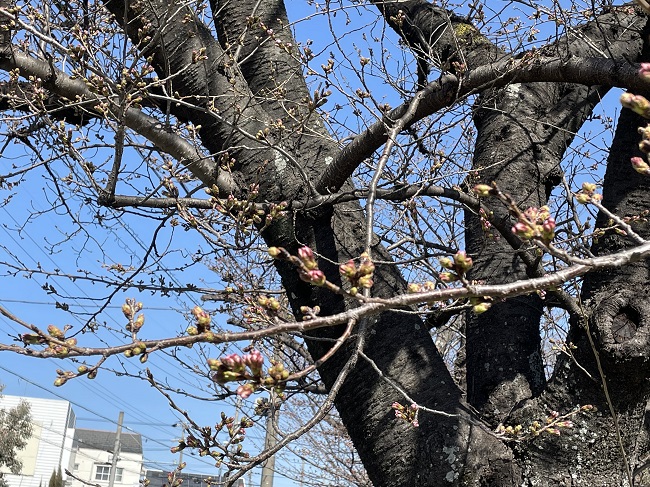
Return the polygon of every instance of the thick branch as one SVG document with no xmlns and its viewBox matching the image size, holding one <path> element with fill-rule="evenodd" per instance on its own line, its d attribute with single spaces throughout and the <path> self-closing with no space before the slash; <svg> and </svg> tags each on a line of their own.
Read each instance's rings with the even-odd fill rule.
<svg viewBox="0 0 650 487">
<path fill-rule="evenodd" d="M 444 75 L 416 95 L 423 99 L 406 124 L 408 128 L 418 121 L 469 95 L 486 89 L 503 87 L 513 83 L 546 82 L 565 82 L 582 84 L 586 86 L 599 85 L 623 87 L 634 90 L 638 90 L 649 85 L 638 76 L 639 65 L 629 62 L 598 58 L 584 58 L 574 57 L 567 60 L 542 57 L 532 57 L 509 62 L 500 62 L 479 67 L 460 78 L 452 74 Z M 382 122 L 377 122 L 358 136 L 343 149 L 326 169 L 316 187 L 319 192 L 336 192 L 363 160 L 369 157 L 387 141 L 387 127 L 407 113 L 410 102 L 406 102 L 388 113 Z"/>
<path fill-rule="evenodd" d="M 163 128 L 158 120 L 145 114 L 134 108 L 128 108 L 124 114 L 124 122 L 126 126 L 148 139 L 162 151 L 171 155 L 191 169 L 194 174 L 206 184 L 217 184 L 227 193 L 232 192 L 233 186 L 227 173 L 217 174 L 216 166 L 212 160 L 201 153 L 198 149 L 181 137 L 167 131 Z M 78 104 L 86 110 L 92 110 L 103 103 L 108 103 L 110 107 L 115 101 L 98 96 L 91 91 L 82 80 L 70 78 L 67 74 L 57 70 L 53 71 L 48 63 L 41 61 L 14 50 L 8 55 L 0 58 L 0 69 L 7 71 L 18 68 L 22 77 L 32 76 L 44 80 L 49 80 L 45 84 L 47 89 L 60 96 Z M 107 112 L 111 115 L 112 111 Z"/>
</svg>

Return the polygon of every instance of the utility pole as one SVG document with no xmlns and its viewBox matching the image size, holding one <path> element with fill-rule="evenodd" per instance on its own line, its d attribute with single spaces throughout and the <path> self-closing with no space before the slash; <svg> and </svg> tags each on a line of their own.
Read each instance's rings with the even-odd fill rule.
<svg viewBox="0 0 650 487">
<path fill-rule="evenodd" d="M 264 449 L 267 450 L 274 447 L 276 445 L 277 441 L 274 431 L 274 425 L 277 420 L 277 406 L 274 392 L 272 392 L 271 397 L 270 406 L 267 417 L 265 443 Z M 263 464 L 260 487 L 273 487 L 275 464 L 275 455 L 271 455 Z"/>
<path fill-rule="evenodd" d="M 123 423 L 124 412 L 120 411 L 118 418 L 117 428 L 114 447 L 113 450 L 113 456 L 109 476 L 109 480 L 108 487 L 113 487 L 114 485 L 116 475 L 117 463 L 119 458 L 120 448 L 120 441 L 121 431 Z"/>
<path fill-rule="evenodd" d="M 277 443 L 277 439 L 274 430 L 278 420 L 279 401 L 277 400 L 275 391 L 271 389 L 268 414 L 267 415 L 266 432 L 264 449 L 267 450 L 274 447 Z M 263 465 L 260 484 L 260 487 L 273 487 L 274 474 L 275 470 L 275 455 L 272 455 L 267 459 Z M 280 351 L 277 345 L 274 351 L 274 359 L 279 362 L 280 359 Z"/>
</svg>

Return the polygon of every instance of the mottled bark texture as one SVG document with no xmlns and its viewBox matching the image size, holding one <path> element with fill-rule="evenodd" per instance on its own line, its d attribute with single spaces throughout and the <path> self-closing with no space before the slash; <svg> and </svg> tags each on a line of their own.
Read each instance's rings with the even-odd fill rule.
<svg viewBox="0 0 650 487">
<path fill-rule="evenodd" d="M 365 338 L 364 352 L 375 365 L 421 404 L 456 416 L 426 415 L 417 429 L 395 420 L 389 405 L 403 398 L 361 358 L 336 399 L 337 408 L 375 486 L 415 486 L 624 485 L 627 473 L 621 455 L 623 449 L 633 469 L 647 442 L 643 421 L 647 397 L 648 329 L 647 266 L 643 263 L 588 278 L 583 298 L 589 321 L 574 316 L 570 337 L 578 347 L 578 363 L 585 364 L 591 379 L 570 360 L 561 360 L 551 382 L 545 383 L 540 353 L 539 323 L 543 304 L 538 295 L 507 300 L 481 316 L 468 316 L 466 348 L 467 402 L 451 376 L 419 317 L 390 311 L 358 325 Z M 274 30 L 277 40 L 294 42 L 282 0 L 211 1 L 219 38 L 217 42 L 189 7 L 166 1 L 128 2 L 109 0 L 105 3 L 134 41 L 140 28 L 150 21 L 159 33 L 143 48 L 161 77 L 176 73 L 169 89 L 193 100 L 203 110 L 187 110 L 180 115 L 202 126 L 200 137 L 209 152 L 235 158 L 234 175 L 244 193 L 248 184 L 259 182 L 265 200 L 276 201 L 311 196 L 311 181 L 317 181 L 338 150 L 316 112 L 308 112 L 309 93 L 296 59 L 255 35 L 260 23 Z M 567 84 L 533 83 L 483 91 L 474 116 L 478 133 L 474 158 L 475 182 L 496 182 L 522 206 L 542 206 L 562 176 L 560 164 L 564 151 L 606 88 Z M 378 10 L 425 64 L 451 70 L 462 58 L 468 69 L 512 55 L 490 44 L 469 22 L 421 0 L 376 3 Z M 306 243 L 319 254 L 321 267 L 333 281 L 338 274 L 336 263 L 358 256 L 364 247 L 364 219 L 359 204 L 352 203 L 300 213 L 264 231 L 266 243 L 292 250 Z M 606 11 L 576 34 L 569 35 L 544 51 L 548 55 L 598 57 L 603 54 L 621 61 L 638 59 L 645 19 L 628 7 Z M 629 169 L 629 156 L 637 141 L 636 126 L 641 122 L 623 112 L 605 183 L 605 204 L 619 214 L 637 214 L 647 208 L 648 185 Z M 541 272 L 534 263 L 502 240 L 486 240 L 475 213 L 466 211 L 467 248 L 477 264 L 470 278 L 505 283 Z M 597 405 L 600 412 L 576 418 L 576 432 L 514 445 L 503 442 L 487 431 L 501 421 L 510 423 L 546 417 L 548 407 L 564 411 L 584 402 Z M 338 312 L 354 304 L 299 281 L 293 268 L 277 266 L 294 307 L 319 304 L 324 315 Z M 376 260 L 386 262 L 378 267 L 373 295 L 381 297 L 403 292 L 406 286 L 385 249 L 376 243 L 372 249 Z M 326 385 L 331 387 L 357 342 L 353 339 L 319 370 Z M 341 330 L 329 329 L 313 332 L 307 346 L 316 359 L 325 351 L 323 338 L 337 337 Z M 289 127 L 282 134 L 271 131 L 267 143 L 255 140 L 255 134 L 279 118 Z M 625 245 L 625 239 L 607 234 L 594 251 L 610 252 Z M 607 379 L 616 422 L 606 402 L 592 341 Z M 510 226 L 507 209 L 493 203 L 495 218 Z M 192 52 L 205 47 L 207 61 L 191 63 Z"/>
</svg>

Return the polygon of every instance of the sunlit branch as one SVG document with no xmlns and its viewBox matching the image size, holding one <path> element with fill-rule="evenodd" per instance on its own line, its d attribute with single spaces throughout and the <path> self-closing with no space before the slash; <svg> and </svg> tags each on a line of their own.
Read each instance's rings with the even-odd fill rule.
<svg viewBox="0 0 650 487">
<path fill-rule="evenodd" d="M 584 275 L 593 271 L 619 267 L 650 258 L 650 242 L 615 254 L 582 260 L 583 264 L 576 264 L 544 276 L 505 284 L 493 285 L 468 285 L 464 287 L 441 289 L 426 292 L 401 295 L 386 299 L 358 297 L 363 303 L 358 307 L 331 316 L 317 317 L 307 321 L 282 323 L 259 330 L 215 333 L 210 331 L 194 335 L 154 340 L 142 340 L 148 349 L 160 350 L 173 347 L 190 345 L 203 342 L 216 343 L 224 343 L 256 340 L 279 333 L 302 332 L 346 323 L 352 320 L 360 320 L 366 317 L 374 316 L 388 310 L 428 303 L 474 297 L 508 298 L 532 293 L 541 290 L 558 287 L 570 280 Z M 94 348 L 75 346 L 71 347 L 66 357 L 83 356 L 106 356 L 119 354 L 133 348 L 133 343 L 106 348 Z M 11 351 L 24 355 L 39 357 L 51 357 L 49 353 L 20 346 L 1 344 L 0 351 Z M 16 317 L 0 306 L 0 314 L 15 321 Z"/>
<path fill-rule="evenodd" d="M 472 94 L 488 88 L 498 88 L 513 83 L 544 82 L 564 82 L 581 84 L 587 86 L 600 85 L 621 87 L 639 91 L 648 90 L 649 83 L 638 76 L 639 64 L 599 58 L 588 58 L 572 57 L 568 59 L 560 59 L 531 55 L 514 61 L 501 62 L 485 65 L 468 72 L 462 78 L 452 74 L 445 74 L 438 80 L 431 83 L 418 94 L 422 99 L 406 127 Z M 322 194 L 336 192 L 352 174 L 362 161 L 369 157 L 385 143 L 388 137 L 387 130 L 405 115 L 409 109 L 412 101 L 408 101 L 386 114 L 383 120 L 374 124 L 365 131 L 354 138 L 325 170 L 315 188 Z"/>
<path fill-rule="evenodd" d="M 124 114 L 124 124 L 131 129 L 148 139 L 161 150 L 169 154 L 190 168 L 194 174 L 206 184 L 210 186 L 217 184 L 220 189 L 227 194 L 233 191 L 234 185 L 227 172 L 217 170 L 217 165 L 210 157 L 206 157 L 194 146 L 181 137 L 165 130 L 160 121 L 134 108 L 127 108 Z M 55 70 L 47 63 L 26 55 L 13 49 L 11 53 L 0 58 L 0 69 L 7 71 L 18 69 L 23 77 L 33 77 L 43 80 L 44 87 L 60 96 L 77 103 L 83 102 L 82 106 L 87 110 L 93 110 L 103 103 L 114 105 L 117 101 L 101 97 L 91 91 L 81 79 L 74 79 L 61 71 Z M 112 113 L 112 109 L 107 112 Z"/>
</svg>

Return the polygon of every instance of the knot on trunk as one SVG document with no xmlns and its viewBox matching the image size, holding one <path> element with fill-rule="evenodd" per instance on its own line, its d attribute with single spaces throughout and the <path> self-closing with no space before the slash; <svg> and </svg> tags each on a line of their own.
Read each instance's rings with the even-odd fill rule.
<svg viewBox="0 0 650 487">
<path fill-rule="evenodd" d="M 650 301 L 645 292 L 641 291 L 622 290 L 603 298 L 592 316 L 593 331 L 596 337 L 601 353 L 605 353 L 609 358 L 620 364 L 631 364 L 649 366 L 650 350 Z"/>
</svg>

